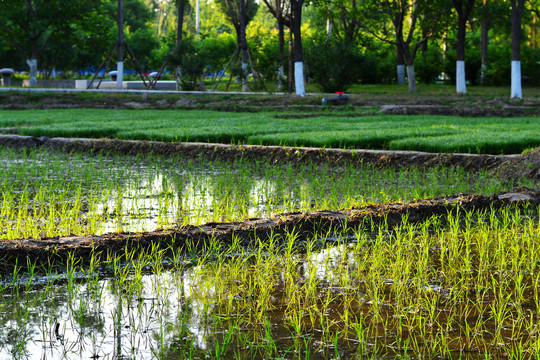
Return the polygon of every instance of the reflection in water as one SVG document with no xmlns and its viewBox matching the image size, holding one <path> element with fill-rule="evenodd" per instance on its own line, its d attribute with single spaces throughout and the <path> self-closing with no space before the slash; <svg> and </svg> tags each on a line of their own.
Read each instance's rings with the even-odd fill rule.
<svg viewBox="0 0 540 360">
<path fill-rule="evenodd" d="M 151 231 L 157 228 L 168 228 L 184 225 L 196 225 L 208 222 L 230 222 L 255 217 L 268 217 L 277 213 L 325 209 L 336 210 L 362 206 L 367 202 L 404 200 L 459 193 L 496 193 L 511 186 L 494 177 L 474 177 L 460 169 L 442 169 L 434 168 L 424 171 L 416 169 L 376 169 L 369 166 L 329 167 L 312 164 L 298 165 L 243 161 L 219 162 L 191 161 L 179 158 L 112 156 L 91 156 L 33 151 L 25 155 L 0 149 L 0 187 L 2 194 L 0 201 L 0 239 L 36 238 L 124 231 Z"/>
<path fill-rule="evenodd" d="M 87 214 L 87 218 L 103 215 L 106 220 L 102 222 L 98 234 L 126 231 L 130 232 L 141 231 L 151 231 L 157 228 L 188 223 L 193 224 L 199 224 L 207 222 L 219 222 L 236 220 L 235 214 L 240 214 L 241 218 L 268 217 L 283 208 L 283 201 L 274 201 L 277 197 L 275 182 L 264 179 L 254 179 L 249 185 L 248 192 L 231 193 L 229 189 L 224 193 L 212 176 L 204 175 L 191 177 L 177 188 L 166 173 L 160 173 L 151 178 L 138 179 L 139 181 L 127 182 L 123 187 L 114 190 L 104 196 L 104 201 L 97 204 L 93 210 Z M 306 186 L 301 186 L 301 191 Z"/>
<path fill-rule="evenodd" d="M 216 284 L 211 282 L 205 274 L 212 270 L 212 263 L 178 270 L 162 271 L 138 277 L 133 271 L 124 277 L 97 279 L 94 275 L 74 274 L 74 279 L 60 275 L 55 283 L 54 276 L 32 279 L 32 283 L 15 288 L 5 282 L 0 305 L 0 357 L 56 359 L 127 359 L 182 358 L 183 347 L 200 354 L 212 352 L 228 327 L 218 319 L 222 316 L 215 306 L 222 294 L 216 293 Z M 343 248 L 330 248 L 313 254 L 302 260 L 317 269 L 317 276 L 332 286 L 339 286 L 338 280 L 332 278 L 333 266 L 340 266 Z M 290 337 L 289 333 L 279 333 L 279 321 L 275 326 L 277 336 Z M 306 274 L 312 271 L 306 267 Z"/>
</svg>

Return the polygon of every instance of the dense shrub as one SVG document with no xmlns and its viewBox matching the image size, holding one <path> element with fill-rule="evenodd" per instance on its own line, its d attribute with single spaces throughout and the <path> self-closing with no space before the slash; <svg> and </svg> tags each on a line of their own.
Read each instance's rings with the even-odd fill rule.
<svg viewBox="0 0 540 360">
<path fill-rule="evenodd" d="M 233 35 L 225 33 L 218 34 L 206 34 L 202 35 L 200 40 L 197 45 L 197 52 L 205 66 L 205 71 L 210 75 L 216 76 L 219 71 L 224 69 L 227 63 L 235 51 L 236 46 L 236 40 Z"/>
<path fill-rule="evenodd" d="M 345 91 L 354 84 L 362 80 L 369 83 L 376 82 L 378 78 L 377 63 L 373 58 L 362 54 L 357 46 L 346 41 L 334 38 L 330 39 L 323 37 L 314 40 L 305 47 L 306 60 L 308 67 L 310 76 L 313 80 L 323 91 L 328 92 Z"/>
<path fill-rule="evenodd" d="M 509 86 L 511 81 L 511 61 L 512 57 L 510 43 L 505 46 L 498 44 L 489 47 L 488 62 L 486 78 L 486 85 Z M 540 62 L 540 50 L 536 50 L 522 45 L 521 54 L 522 80 L 522 85 L 527 86 L 540 86 L 540 68 L 538 65 Z"/>
<path fill-rule="evenodd" d="M 168 63 L 172 66 L 173 74 L 175 66 L 181 66 L 182 71 L 181 86 L 182 90 L 187 90 L 189 91 L 198 89 L 198 80 L 204 74 L 205 59 L 198 55 L 197 48 L 195 41 L 192 37 L 185 37 L 178 48 L 171 52 L 168 58 Z"/>
<path fill-rule="evenodd" d="M 443 55 L 441 49 L 434 46 L 429 47 L 427 52 L 418 54 L 415 61 L 415 71 L 417 79 L 421 82 L 428 84 L 435 83 L 439 75 L 441 75 L 443 68 Z"/>
</svg>

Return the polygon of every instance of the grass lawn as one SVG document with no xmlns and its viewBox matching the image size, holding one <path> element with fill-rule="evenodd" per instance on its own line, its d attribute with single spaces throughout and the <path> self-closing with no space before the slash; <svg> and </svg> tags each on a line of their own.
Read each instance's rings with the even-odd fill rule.
<svg viewBox="0 0 540 360">
<path fill-rule="evenodd" d="M 171 141 L 207 142 L 276 145 L 405 150 L 415 150 L 433 152 L 460 152 L 502 154 L 519 153 L 529 148 L 540 146 L 540 117 L 503 118 L 469 118 L 449 116 L 402 116 L 378 115 L 351 117 L 346 114 L 327 116 L 323 113 L 316 117 L 285 119 L 275 117 L 276 113 L 269 112 L 253 113 L 242 113 L 196 110 L 127 110 L 93 109 L 55 109 L 51 110 L 5 110 L 0 112 L 0 128 L 16 128 L 19 134 L 36 136 L 108 138 Z"/>
</svg>

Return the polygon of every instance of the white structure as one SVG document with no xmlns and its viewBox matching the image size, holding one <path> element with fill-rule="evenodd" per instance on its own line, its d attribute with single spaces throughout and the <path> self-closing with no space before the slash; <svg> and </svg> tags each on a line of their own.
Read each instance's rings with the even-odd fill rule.
<svg viewBox="0 0 540 360">
<path fill-rule="evenodd" d="M 28 65 L 30 69 L 30 86 L 33 87 L 37 85 L 37 59 L 27 59 L 26 62 Z"/>
<path fill-rule="evenodd" d="M 123 78 L 123 62 L 119 61 L 117 67 L 117 90 L 122 90 Z"/>
<path fill-rule="evenodd" d="M 405 83 L 405 65 L 397 65 L 397 79 L 398 85 L 404 85 Z"/>
</svg>

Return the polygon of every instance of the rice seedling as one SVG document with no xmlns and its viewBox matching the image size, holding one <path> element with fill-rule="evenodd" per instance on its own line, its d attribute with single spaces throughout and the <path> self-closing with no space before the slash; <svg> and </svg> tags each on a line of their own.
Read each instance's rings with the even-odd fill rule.
<svg viewBox="0 0 540 360">
<path fill-rule="evenodd" d="M 112 138 L 142 140 L 206 142 L 236 144 L 252 144 L 327 147 L 414 150 L 438 152 L 517 153 L 539 145 L 538 134 L 538 117 L 523 117 L 517 122 L 515 118 L 499 117 L 415 116 L 372 115 L 359 117 L 341 116 L 329 116 L 323 113 L 316 117 L 309 116 L 303 117 L 282 118 L 271 112 L 241 113 L 200 110 L 187 111 L 177 110 L 138 110 L 80 109 L 51 109 L 46 112 L 38 110 L 5 110 L 0 113 L 0 122 L 5 127 L 17 127 L 20 135 L 59 137 Z"/>
<path fill-rule="evenodd" d="M 417 224 L 406 221 L 396 226 L 368 221 L 351 233 L 343 233 L 338 229 L 325 229 L 307 240 L 294 230 L 246 245 L 237 236 L 227 246 L 214 238 L 202 247 L 182 248 L 153 246 L 145 250 L 130 248 L 118 254 L 92 252 L 88 259 L 66 258 L 63 269 L 39 266 L 33 263 L 19 264 L 11 274 L 2 274 L 0 285 L 0 320 L 5 326 L 0 329 L 0 357 L 46 357 L 219 358 L 435 358 L 535 358 L 540 348 L 537 310 L 540 305 L 538 209 L 530 207 L 473 212 L 455 211 Z M 248 162 L 182 162 L 176 159 L 106 156 L 87 158 L 80 155 L 50 154 L 34 151 L 19 154 L 4 149 L 0 182 L 2 190 L 0 216 L 2 239 L 93 233 L 121 229 L 153 230 L 155 226 L 168 227 L 212 221 L 232 221 L 254 216 L 270 216 L 279 212 L 361 207 L 374 202 L 443 195 L 461 191 L 477 192 L 509 189 L 510 184 L 491 178 L 477 177 L 457 169 L 401 170 L 344 167 L 337 169 L 317 165 L 282 166 L 260 163 L 254 169 Z"/>
<path fill-rule="evenodd" d="M 369 203 L 415 199 L 461 192 L 486 194 L 508 189 L 511 184 L 483 174 L 476 176 L 459 169 L 431 169 L 426 172 L 413 168 L 396 171 L 392 169 L 376 169 L 369 166 L 334 168 L 312 164 L 275 166 L 260 161 L 255 168 L 247 161 L 219 162 L 198 162 L 175 159 L 110 156 L 86 157 L 79 154 L 62 154 L 31 150 L 18 153 L 4 148 L 0 153 L 3 166 L 0 176 L 2 195 L 0 203 L 0 239 L 43 238 L 76 234 L 100 234 L 113 231 L 151 231 L 158 227 L 163 228 L 186 225 L 195 225 L 213 221 L 233 221 L 256 217 L 269 217 L 277 213 L 329 209 L 347 209 L 364 206 Z"/>
</svg>

